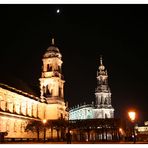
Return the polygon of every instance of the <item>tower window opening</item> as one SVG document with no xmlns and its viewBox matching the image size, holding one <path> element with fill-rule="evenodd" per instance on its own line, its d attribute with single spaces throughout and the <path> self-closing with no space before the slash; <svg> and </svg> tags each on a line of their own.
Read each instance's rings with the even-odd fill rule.
<svg viewBox="0 0 148 148">
<path fill-rule="evenodd" d="M 56 71 L 54 71 L 54 75 L 55 77 L 59 77 L 59 73 Z"/>
<path fill-rule="evenodd" d="M 105 112 L 105 118 L 107 118 L 107 114 Z"/>
<path fill-rule="evenodd" d="M 43 95 L 45 98 L 46 94 L 46 90 L 44 85 L 43 87 Z"/>
<path fill-rule="evenodd" d="M 61 68 L 62 67 L 58 66 L 58 70 L 61 74 Z"/>
<path fill-rule="evenodd" d="M 104 104 L 108 104 L 107 98 L 106 96 L 104 103 Z"/>
<path fill-rule="evenodd" d="M 48 64 L 47 65 L 47 71 L 52 71 L 52 67 Z"/>
<path fill-rule="evenodd" d="M 102 105 L 104 103 L 103 100 L 103 96 L 101 94 L 101 99 L 100 104 Z"/>
<path fill-rule="evenodd" d="M 63 115 L 62 112 L 60 118 L 63 119 Z"/>
<path fill-rule="evenodd" d="M 52 96 L 51 95 L 51 94 L 48 88 L 48 84 L 46 87 L 46 97 Z"/>
<path fill-rule="evenodd" d="M 59 97 L 62 97 L 62 93 L 61 90 L 62 90 L 60 86 L 59 89 Z"/>
</svg>

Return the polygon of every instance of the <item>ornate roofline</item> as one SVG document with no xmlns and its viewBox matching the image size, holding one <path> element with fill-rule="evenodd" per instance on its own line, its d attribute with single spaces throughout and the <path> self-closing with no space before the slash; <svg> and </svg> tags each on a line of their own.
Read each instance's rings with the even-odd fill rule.
<svg viewBox="0 0 148 148">
<path fill-rule="evenodd" d="M 37 101 L 40 101 L 40 98 L 31 94 L 25 92 L 10 86 L 2 83 L 0 83 L 0 87 L 4 88 L 2 89 L 7 89 L 8 90 L 16 93 L 22 95 L 26 97 L 28 97 Z"/>
</svg>

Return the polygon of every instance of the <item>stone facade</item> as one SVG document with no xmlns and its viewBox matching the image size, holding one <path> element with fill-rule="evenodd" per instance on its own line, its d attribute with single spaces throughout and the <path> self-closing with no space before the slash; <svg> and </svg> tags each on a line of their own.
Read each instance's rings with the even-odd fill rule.
<svg viewBox="0 0 148 148">
<path fill-rule="evenodd" d="M 8 132 L 8 133 L 7 137 L 12 138 L 10 137 L 17 138 L 23 138 L 30 135 L 31 136 L 35 137 L 36 135 L 29 132 L 25 132 L 26 125 L 27 125 L 29 120 L 37 120 L 42 119 L 44 118 L 43 114 L 45 110 L 44 106 L 45 104 L 40 101 L 38 97 L 32 96 L 28 94 L 16 89 L 9 86 L 8 85 L 0 84 L 0 132 Z"/>
<path fill-rule="evenodd" d="M 68 113 L 66 110 L 67 107 L 64 101 L 64 82 L 65 82 L 61 73 L 61 68 L 62 62 L 61 58 L 62 56 L 59 50 L 56 46 L 55 47 L 53 42 L 52 41 L 52 46 L 49 47 L 43 56 L 43 68 L 41 78 L 39 79 L 40 83 L 40 88 L 41 96 L 37 97 L 31 94 L 24 92 L 13 87 L 11 87 L 5 84 L 0 83 L 0 132 L 6 132 L 8 133 L 7 138 L 35 138 L 37 137 L 36 133 L 33 133 L 29 131 L 25 131 L 26 126 L 30 120 L 41 120 L 46 119 L 46 120 L 63 118 L 68 119 Z M 48 135 L 49 131 L 48 130 L 46 135 L 48 138 Z M 40 135 L 43 136 L 43 134 Z"/>
</svg>

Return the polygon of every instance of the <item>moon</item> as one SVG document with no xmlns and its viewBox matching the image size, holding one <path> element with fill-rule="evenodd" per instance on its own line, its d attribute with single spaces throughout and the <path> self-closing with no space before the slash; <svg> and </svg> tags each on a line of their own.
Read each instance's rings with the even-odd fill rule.
<svg viewBox="0 0 148 148">
<path fill-rule="evenodd" d="M 57 9 L 56 12 L 58 15 L 60 13 L 60 9 Z"/>
</svg>

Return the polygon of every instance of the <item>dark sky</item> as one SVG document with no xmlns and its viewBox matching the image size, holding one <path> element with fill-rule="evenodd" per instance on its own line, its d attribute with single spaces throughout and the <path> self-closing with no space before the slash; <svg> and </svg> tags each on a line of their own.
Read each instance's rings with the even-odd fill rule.
<svg viewBox="0 0 148 148">
<path fill-rule="evenodd" d="M 99 56 L 103 55 L 103 62 L 108 71 L 109 79 L 109 84 L 112 94 L 112 104 L 115 109 L 115 117 L 123 117 L 126 115 L 129 108 L 135 108 L 138 113 L 138 122 L 148 120 L 148 95 L 147 91 L 148 77 L 148 63 L 147 56 L 148 25 L 147 21 L 148 13 L 148 5 L 89 5 L 50 5 L 52 4 L 45 5 L 0 5 L 0 73 L 6 75 L 18 78 L 34 88 L 39 88 L 39 77 L 41 76 L 42 56 L 51 43 L 51 38 L 54 37 L 56 45 L 58 46 L 62 54 L 63 66 L 63 74 L 65 78 L 65 100 L 69 102 L 70 107 L 74 106 L 85 101 L 88 103 L 95 101 L 96 75 L 97 69 L 99 65 Z M 56 14 L 57 7 L 61 10 L 61 14 Z"/>
</svg>

